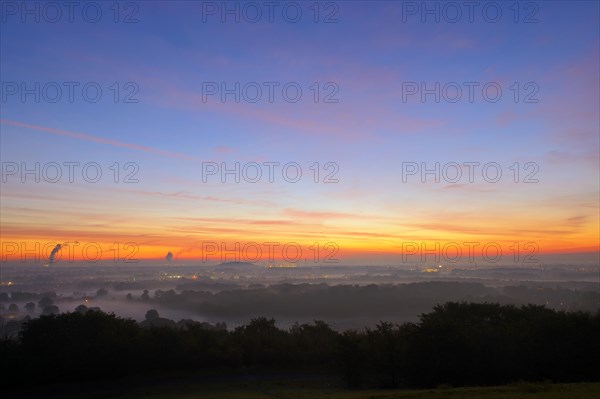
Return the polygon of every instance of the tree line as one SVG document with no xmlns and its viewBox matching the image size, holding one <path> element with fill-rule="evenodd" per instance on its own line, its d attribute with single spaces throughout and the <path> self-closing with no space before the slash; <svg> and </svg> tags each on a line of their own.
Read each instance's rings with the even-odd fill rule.
<svg viewBox="0 0 600 399">
<path fill-rule="evenodd" d="M 294 325 L 287 329 L 279 328 L 274 319 L 259 317 L 230 331 L 225 326 L 189 321 L 182 323 L 152 323 L 160 318 L 156 312 L 150 312 L 142 324 L 94 309 L 83 308 L 71 313 L 45 315 L 27 322 L 17 338 L 4 338 L 0 343 L 2 385 L 13 386 L 122 377 L 181 371 L 240 372 L 278 370 L 317 372 L 336 376 L 348 386 L 393 388 L 506 384 L 510 382 L 551 380 L 559 382 L 600 381 L 600 313 L 562 312 L 535 305 L 522 306 L 449 302 L 421 315 L 418 322 L 399 324 L 380 322 L 376 327 L 338 332 L 322 321 Z"/>
</svg>

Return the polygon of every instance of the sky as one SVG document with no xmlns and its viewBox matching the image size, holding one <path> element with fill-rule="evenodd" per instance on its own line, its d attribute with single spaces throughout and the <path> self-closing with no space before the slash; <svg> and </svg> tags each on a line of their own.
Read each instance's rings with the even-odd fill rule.
<svg viewBox="0 0 600 399">
<path fill-rule="evenodd" d="M 349 1 L 327 2 L 229 2 L 177 1 L 51 3 L 2 1 L 0 33 L 2 183 L 0 196 L 2 261 L 46 259 L 58 243 L 76 259 L 125 261 L 163 258 L 171 251 L 174 262 L 254 261 L 265 264 L 401 264 L 419 261 L 461 264 L 473 257 L 494 263 L 496 254 L 520 264 L 570 254 L 586 254 L 597 263 L 599 247 L 599 111 L 599 3 L 594 1 L 474 2 L 471 9 L 462 2 Z"/>
</svg>

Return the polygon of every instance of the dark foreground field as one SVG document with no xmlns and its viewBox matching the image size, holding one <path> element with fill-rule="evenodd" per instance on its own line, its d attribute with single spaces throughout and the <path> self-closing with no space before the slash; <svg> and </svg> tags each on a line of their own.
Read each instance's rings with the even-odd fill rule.
<svg viewBox="0 0 600 399">
<path fill-rule="evenodd" d="M 155 399 L 313 399 L 329 398 L 350 399 L 440 399 L 444 398 L 459 399 L 574 399 L 588 399 L 600 397 L 600 383 L 553 384 L 549 383 L 522 383 L 491 387 L 466 387 L 460 388 L 442 387 L 424 390 L 349 390 L 320 381 L 299 379 L 295 381 L 277 381 L 279 380 L 210 383 L 193 383 L 155 382 L 147 385 L 139 383 L 108 387 L 104 385 L 56 386 L 42 390 L 34 390 L 16 395 L 8 395 L 15 398 L 34 398 L 95 399 L 105 398 L 138 399 L 144 398 Z"/>
<path fill-rule="evenodd" d="M 238 386 L 224 387 L 214 386 L 212 390 L 189 387 L 185 391 L 182 387 L 178 393 L 165 391 L 161 392 L 141 392 L 123 396 L 123 398 L 188 399 L 212 398 L 243 399 L 266 399 L 270 398 L 309 399 L 334 398 L 347 399 L 387 399 L 404 398 L 425 399 L 452 398 L 456 399 L 467 398 L 506 399 L 519 398 L 552 399 L 587 399 L 600 397 L 600 384 L 562 384 L 558 385 L 528 384 L 500 387 L 476 388 L 455 388 L 428 390 L 402 391 L 386 390 L 376 390 L 354 391 L 323 387 L 297 386 L 282 384 L 246 384 Z"/>
<path fill-rule="evenodd" d="M 274 319 L 258 318 L 233 330 L 190 322 L 183 326 L 149 326 L 94 310 L 45 316 L 26 322 L 19 336 L 0 340 L 0 390 L 15 398 L 152 398 L 415 398 L 600 398 L 600 343 L 600 313 L 561 312 L 532 305 L 519 307 L 494 304 L 446 303 L 421 316 L 419 323 L 393 324 L 381 321 L 376 328 L 338 332 L 322 321 L 280 329 Z"/>
</svg>

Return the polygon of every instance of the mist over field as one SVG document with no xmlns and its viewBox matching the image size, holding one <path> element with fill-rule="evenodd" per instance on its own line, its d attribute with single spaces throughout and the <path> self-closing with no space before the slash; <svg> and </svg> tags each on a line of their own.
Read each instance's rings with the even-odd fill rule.
<svg viewBox="0 0 600 399">
<path fill-rule="evenodd" d="M 88 264 L 55 264 L 50 267 L 20 264 L 4 265 L 3 270 L 4 283 L 1 290 L 3 326 L 14 333 L 16 322 L 26 316 L 36 316 L 44 312 L 40 305 L 31 313 L 25 309 L 27 302 L 37 303 L 44 297 L 50 297 L 61 312 L 74 311 L 80 304 L 141 322 L 145 321 L 147 310 L 156 309 L 162 318 L 177 321 L 184 319 L 210 323 L 225 322 L 230 329 L 262 316 L 275 318 L 282 327 L 321 319 L 339 330 L 369 328 L 383 320 L 396 323 L 415 322 L 420 314 L 429 312 L 436 305 L 451 301 L 512 304 L 537 304 L 560 310 L 598 312 L 598 266 L 584 265 L 549 265 L 526 268 L 511 265 L 488 267 L 432 267 L 352 266 L 345 265 L 285 268 L 267 268 L 245 263 L 223 265 L 191 266 L 139 264 L 134 266 L 107 264 L 103 266 Z M 13 303 L 18 306 L 18 312 L 8 310 Z"/>
</svg>

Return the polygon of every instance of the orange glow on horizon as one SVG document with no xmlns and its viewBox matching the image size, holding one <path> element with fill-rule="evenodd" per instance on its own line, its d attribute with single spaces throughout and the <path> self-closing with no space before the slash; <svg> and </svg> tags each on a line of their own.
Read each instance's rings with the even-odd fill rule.
<svg viewBox="0 0 600 399">
<path fill-rule="evenodd" d="M 289 261 L 301 263 L 323 263 L 340 264 L 357 259 L 396 259 L 397 263 L 418 262 L 422 260 L 434 261 L 436 255 L 443 260 L 454 260 L 457 264 L 470 258 L 495 257 L 499 249 L 504 259 L 512 259 L 517 255 L 522 258 L 526 256 L 578 253 L 587 253 L 592 254 L 600 252 L 600 248 L 591 242 L 568 246 L 562 241 L 545 241 L 543 246 L 532 241 L 502 240 L 448 240 L 442 241 L 422 240 L 382 243 L 354 240 L 336 241 L 280 240 L 234 241 L 226 239 L 200 242 L 186 247 L 181 246 L 182 240 L 173 238 L 170 245 L 158 244 L 153 240 L 137 243 L 133 241 L 113 242 L 102 240 L 84 240 L 63 246 L 57 254 L 55 262 L 68 261 L 112 261 L 118 263 L 128 263 L 137 260 L 164 260 L 167 253 L 172 251 L 174 263 L 178 260 L 212 262 L 231 261 L 235 260 L 262 263 Z M 60 242 L 8 237 L 1 242 L 0 259 L 5 262 L 32 261 L 36 259 L 43 262 L 49 259 L 51 251 Z"/>
</svg>

